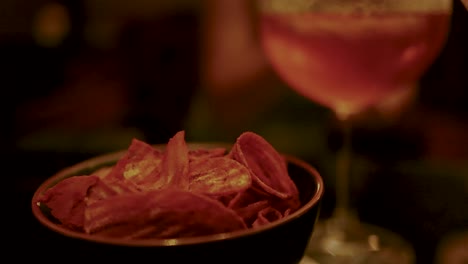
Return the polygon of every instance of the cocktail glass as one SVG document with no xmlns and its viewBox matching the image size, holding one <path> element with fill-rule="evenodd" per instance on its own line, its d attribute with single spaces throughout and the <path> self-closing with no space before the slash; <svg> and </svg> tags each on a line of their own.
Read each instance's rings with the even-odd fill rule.
<svg viewBox="0 0 468 264">
<path fill-rule="evenodd" d="M 320 222 L 311 239 L 304 261 L 311 260 L 320 263 L 411 263 L 415 261 L 412 248 L 402 237 L 386 229 L 360 221 L 355 209 L 351 207 L 349 194 L 351 149 L 351 124 L 355 116 L 371 108 L 377 108 L 381 105 L 396 98 L 402 98 L 417 88 L 419 79 L 436 58 L 444 45 L 449 29 L 452 6 L 452 0 L 257 0 L 258 5 L 260 32 L 263 49 L 273 68 L 294 90 L 305 97 L 330 109 L 342 125 L 344 138 L 342 149 L 338 152 L 336 172 L 336 205 L 331 218 Z"/>
</svg>

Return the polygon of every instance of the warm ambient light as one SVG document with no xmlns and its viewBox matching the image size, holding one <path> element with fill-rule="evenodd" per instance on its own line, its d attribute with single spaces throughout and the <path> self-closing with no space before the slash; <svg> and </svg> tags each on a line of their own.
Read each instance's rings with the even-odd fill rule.
<svg viewBox="0 0 468 264">
<path fill-rule="evenodd" d="M 60 45 L 69 33 L 71 27 L 69 14 L 67 10 L 63 5 L 55 3 L 45 5 L 37 12 L 33 26 L 33 36 L 35 40 L 39 45 L 47 47 L 54 47 Z"/>
</svg>

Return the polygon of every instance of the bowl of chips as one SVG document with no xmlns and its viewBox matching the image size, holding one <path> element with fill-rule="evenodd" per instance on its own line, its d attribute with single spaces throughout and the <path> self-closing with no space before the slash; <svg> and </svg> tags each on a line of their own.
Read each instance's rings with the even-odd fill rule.
<svg viewBox="0 0 468 264">
<path fill-rule="evenodd" d="M 50 244 L 60 245 L 61 254 L 75 261 L 130 261 L 134 263 L 151 260 L 160 263 L 299 263 L 302 257 L 318 217 L 324 190 L 321 176 L 311 165 L 298 158 L 277 152 L 264 138 L 254 132 L 243 132 L 233 144 L 209 143 L 191 143 L 185 141 L 185 131 L 179 131 L 164 145 L 151 145 L 134 138 L 126 150 L 95 157 L 59 171 L 40 185 L 34 194 L 31 203 L 33 215 L 52 238 Z"/>
</svg>

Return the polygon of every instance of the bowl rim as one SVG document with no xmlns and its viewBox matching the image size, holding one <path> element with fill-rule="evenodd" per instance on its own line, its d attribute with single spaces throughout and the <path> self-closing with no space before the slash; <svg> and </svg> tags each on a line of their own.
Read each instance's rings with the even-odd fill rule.
<svg viewBox="0 0 468 264">
<path fill-rule="evenodd" d="M 251 228 L 229 232 L 194 237 L 163 239 L 158 238 L 152 239 L 130 239 L 90 235 L 82 232 L 71 230 L 51 221 L 43 212 L 37 200 L 46 190 L 54 185 L 61 180 L 73 176 L 73 172 L 86 167 L 95 167 L 107 163 L 115 162 L 127 152 L 126 149 L 92 157 L 60 170 L 41 183 L 34 193 L 31 202 L 32 213 L 37 220 L 45 227 L 62 235 L 72 238 L 97 243 L 112 245 L 136 247 L 179 246 L 210 243 L 222 240 L 227 240 L 249 236 L 260 233 L 275 227 L 281 226 L 302 216 L 314 206 L 318 206 L 324 194 L 324 186 L 322 177 L 315 167 L 303 160 L 290 154 L 280 153 L 287 161 L 303 169 L 315 179 L 316 185 L 316 189 L 310 200 L 293 213 L 279 220 L 255 228 Z M 223 147 L 228 149 L 233 144 L 219 143 L 193 143 L 187 142 L 188 149 L 205 148 L 216 148 Z M 166 144 L 157 144 L 151 145 L 157 149 L 163 150 Z"/>
</svg>

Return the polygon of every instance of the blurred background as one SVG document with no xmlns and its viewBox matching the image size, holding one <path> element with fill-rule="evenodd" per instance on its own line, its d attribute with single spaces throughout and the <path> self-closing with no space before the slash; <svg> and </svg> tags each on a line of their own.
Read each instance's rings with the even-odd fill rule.
<svg viewBox="0 0 468 264">
<path fill-rule="evenodd" d="M 126 148 L 134 136 L 153 144 L 164 143 L 179 130 L 185 130 L 188 141 L 233 141 L 242 131 L 251 130 L 262 135 L 280 151 L 293 154 L 309 161 L 321 171 L 327 187 L 322 216 L 327 217 L 334 202 L 334 152 L 341 143 L 337 127 L 329 111 L 297 95 L 273 73 L 262 53 L 255 26 L 256 18 L 252 1 L 210 0 L 125 1 L 121 0 L 1 0 L 0 5 L 0 69 L 2 140 L 5 174 L 17 202 L 9 203 L 16 217 L 14 222 L 26 227 L 20 244 L 32 247 L 46 235 L 36 229 L 37 225 L 30 213 L 29 203 L 33 193 L 40 183 L 59 169 L 99 154 Z M 443 52 L 421 80 L 419 89 L 407 102 L 390 106 L 386 112 L 368 112 L 359 117 L 353 138 L 353 147 L 356 154 L 353 170 L 353 192 L 361 219 L 384 226 L 402 235 L 414 245 L 419 263 L 459 263 L 445 260 L 459 249 L 450 243 L 468 229 L 468 12 L 459 1 L 455 1 L 450 35 Z"/>
</svg>

